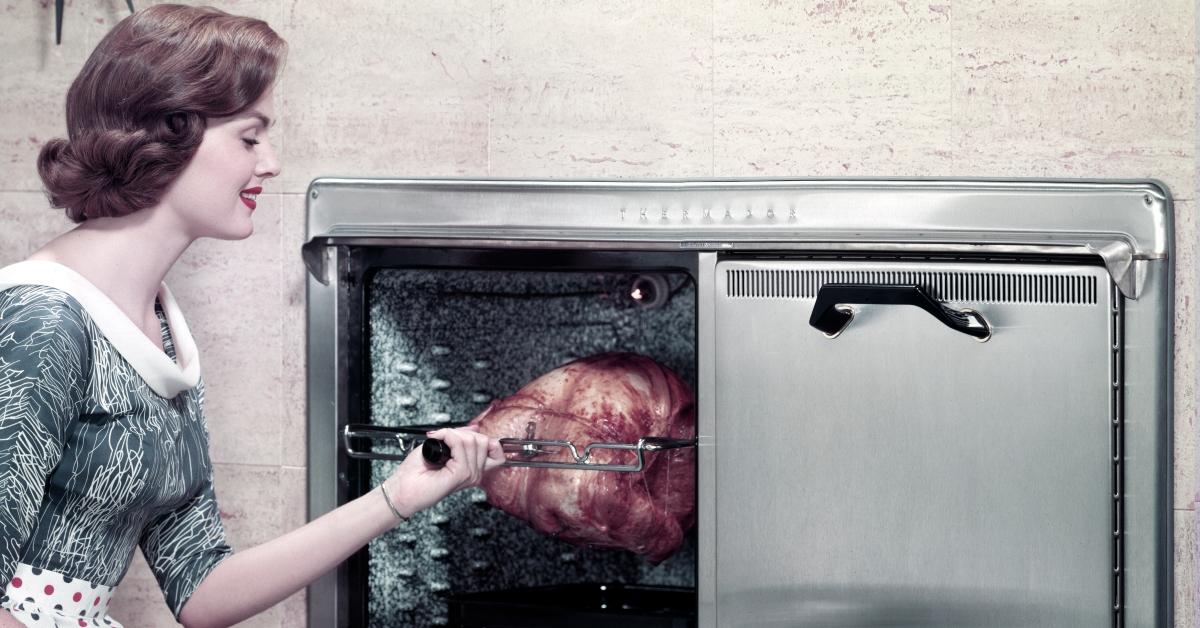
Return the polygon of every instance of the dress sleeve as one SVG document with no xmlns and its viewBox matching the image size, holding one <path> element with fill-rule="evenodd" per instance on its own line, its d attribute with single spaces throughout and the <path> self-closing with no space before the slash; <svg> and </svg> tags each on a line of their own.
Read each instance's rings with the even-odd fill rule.
<svg viewBox="0 0 1200 628">
<path fill-rule="evenodd" d="M 0 582 L 7 583 L 11 578 L 44 501 L 47 478 L 59 462 L 71 427 L 78 418 L 91 365 L 90 342 L 81 313 L 64 301 L 34 297 L 33 291 L 15 287 L 23 293 L 0 300 L 0 505 Z"/>
<path fill-rule="evenodd" d="M 223 559 L 233 553 L 232 548 L 228 545 L 213 487 L 211 464 L 207 470 L 208 477 L 202 489 L 184 505 L 151 521 L 141 536 L 140 545 L 147 562 L 157 581 L 174 616 L 178 619 L 184 606 L 199 585 Z"/>
</svg>

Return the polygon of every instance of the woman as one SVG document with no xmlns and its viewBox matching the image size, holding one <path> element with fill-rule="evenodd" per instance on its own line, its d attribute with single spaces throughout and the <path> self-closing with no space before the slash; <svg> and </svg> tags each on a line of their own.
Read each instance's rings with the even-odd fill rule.
<svg viewBox="0 0 1200 628">
<path fill-rule="evenodd" d="M 174 615 L 186 626 L 227 626 L 259 613 L 303 587 L 380 534 L 453 491 L 479 483 L 482 474 L 504 460 L 498 442 L 468 429 L 432 432 L 450 445 L 453 458 L 442 470 L 427 469 L 418 455 L 408 459 L 377 489 L 280 538 L 234 554 L 226 544 L 212 485 L 212 467 L 202 415 L 203 392 L 198 355 L 184 320 L 162 278 L 196 238 L 240 239 L 251 235 L 255 197 L 280 168 L 266 134 L 274 116 L 271 90 L 286 45 L 264 22 L 208 9 L 159 4 L 124 19 L 101 41 L 70 88 L 67 99 L 68 139 L 46 144 L 37 163 L 52 202 L 80 225 L 45 245 L 25 261 L 0 270 L 0 502 L 0 582 L 7 584 L 0 606 L 0 626 L 120 626 L 106 614 L 107 603 L 139 545 Z"/>
</svg>

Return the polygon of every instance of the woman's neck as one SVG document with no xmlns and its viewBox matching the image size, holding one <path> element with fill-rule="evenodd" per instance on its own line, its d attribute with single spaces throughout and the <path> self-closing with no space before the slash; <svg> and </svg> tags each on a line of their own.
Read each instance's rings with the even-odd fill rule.
<svg viewBox="0 0 1200 628">
<path fill-rule="evenodd" d="M 164 216 L 151 207 L 120 217 L 89 220 L 52 240 L 32 255 L 30 259 L 60 263 L 79 273 L 112 300 L 116 306 L 158 344 L 157 337 L 158 322 L 154 310 L 156 296 L 164 277 L 193 240 L 166 223 Z"/>
</svg>

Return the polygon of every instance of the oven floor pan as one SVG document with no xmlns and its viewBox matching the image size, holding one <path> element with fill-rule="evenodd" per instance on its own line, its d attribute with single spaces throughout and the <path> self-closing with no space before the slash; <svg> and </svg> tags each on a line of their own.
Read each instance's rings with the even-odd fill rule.
<svg viewBox="0 0 1200 628">
<path fill-rule="evenodd" d="M 449 597 L 450 625 L 454 628 L 558 628 L 568 626 L 572 628 L 694 628 L 696 624 L 696 593 L 694 589 L 608 584 L 585 583 L 457 595 Z"/>
</svg>

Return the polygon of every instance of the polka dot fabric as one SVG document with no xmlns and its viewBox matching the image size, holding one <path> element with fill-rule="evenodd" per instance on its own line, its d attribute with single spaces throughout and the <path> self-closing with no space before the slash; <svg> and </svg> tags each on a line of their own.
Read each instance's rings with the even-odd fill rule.
<svg viewBox="0 0 1200 628">
<path fill-rule="evenodd" d="M 36 568 L 19 562 L 13 577 L 6 587 L 4 596 L 0 600 L 0 605 L 28 628 L 123 628 L 120 623 L 107 616 L 107 608 L 116 588 L 92 583 L 49 570 Z"/>
</svg>

